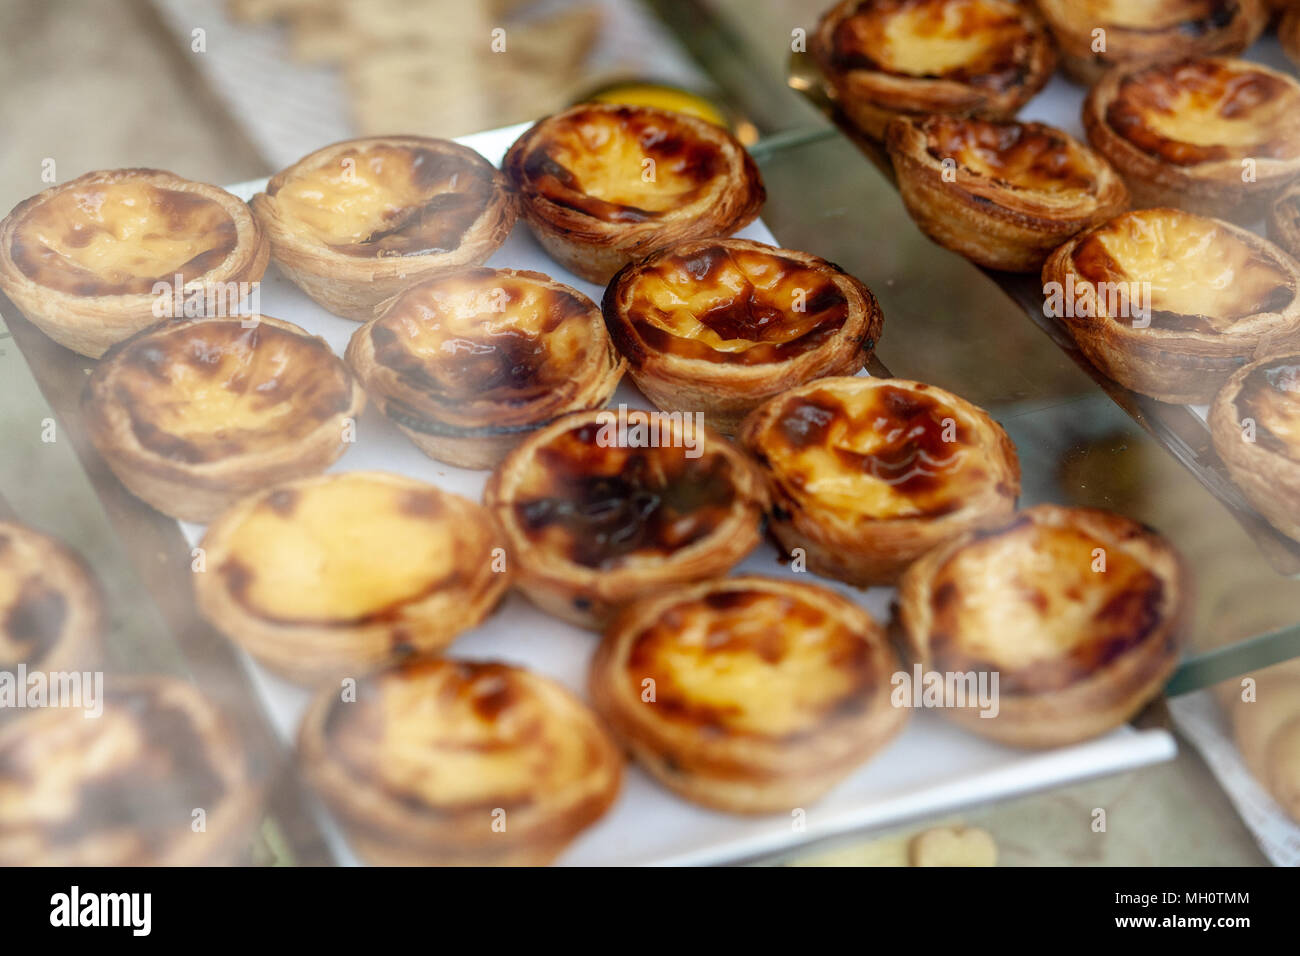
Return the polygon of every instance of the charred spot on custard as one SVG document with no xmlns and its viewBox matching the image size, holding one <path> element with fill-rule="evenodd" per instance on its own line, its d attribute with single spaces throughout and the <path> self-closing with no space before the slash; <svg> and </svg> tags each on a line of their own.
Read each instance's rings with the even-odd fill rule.
<svg viewBox="0 0 1300 956">
<path fill-rule="evenodd" d="M 32 666 L 38 664 L 53 649 L 63 632 L 68 612 L 67 600 L 61 592 L 35 579 L 29 579 L 22 584 L 16 597 L 10 605 L 3 620 L 3 634 L 20 647 L 18 660 Z M 0 660 L 0 664 L 12 662 Z"/>
<path fill-rule="evenodd" d="M 975 174 L 987 176 L 1002 185 L 1055 192 L 1069 191 L 1096 192 L 1097 180 L 1091 166 L 1077 146 L 1057 131 L 1035 124 L 988 121 L 935 114 L 922 121 L 921 128 L 929 155 L 940 162 L 950 158 Z"/>
</svg>

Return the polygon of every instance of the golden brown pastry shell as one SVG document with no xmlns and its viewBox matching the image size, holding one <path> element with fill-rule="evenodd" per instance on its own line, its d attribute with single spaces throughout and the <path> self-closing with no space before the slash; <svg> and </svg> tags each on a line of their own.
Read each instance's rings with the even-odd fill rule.
<svg viewBox="0 0 1300 956">
<path fill-rule="evenodd" d="M 1267 26 L 1271 12 L 1261 0 L 1214 0 L 1214 13 L 1218 19 L 1203 29 L 1189 30 L 1185 21 L 1164 26 L 1142 27 L 1106 23 L 1107 3 L 1093 0 L 1036 0 L 1036 6 L 1049 27 L 1060 53 L 1062 67 L 1071 78 L 1084 85 L 1093 85 L 1110 67 L 1144 65 L 1196 56 L 1239 53 L 1252 45 Z M 1105 31 L 1106 52 L 1093 52 L 1094 32 L 1097 28 Z M 1166 5 L 1174 6 L 1172 0 L 1166 0 Z"/>
<path fill-rule="evenodd" d="M 585 411 L 563 417 L 529 436 L 503 460 L 487 481 L 483 499 L 507 541 L 514 583 L 533 603 L 551 615 L 587 629 L 601 630 L 620 606 L 632 600 L 688 582 L 723 575 L 746 556 L 760 543 L 762 518 L 768 500 L 762 477 L 748 458 L 719 433 L 706 427 L 700 437 L 704 455 L 720 454 L 729 464 L 734 497 L 726 516 L 703 537 L 652 563 L 604 569 L 586 566 L 542 544 L 531 541 L 513 511 L 516 492 L 539 452 L 554 438 L 585 425 L 598 423 L 612 411 Z"/>
<path fill-rule="evenodd" d="M 272 257 L 279 268 L 313 300 L 332 313 L 361 323 L 374 318 L 379 304 L 426 278 L 482 263 L 507 239 L 517 216 L 517 205 L 501 174 L 473 149 L 447 140 L 418 136 L 380 136 L 345 140 L 317 150 L 273 176 L 264 191 L 255 195 L 249 204 L 270 240 Z M 275 192 L 299 172 L 314 169 L 351 150 L 363 150 L 378 146 L 406 147 L 454 156 L 489 173 L 494 184 L 493 197 L 453 250 L 425 254 L 372 257 L 353 256 L 330 248 L 287 217 L 275 198 Z"/>
<path fill-rule="evenodd" d="M 785 812 L 812 804 L 900 733 L 908 712 L 891 704 L 891 680 L 900 664 L 882 629 L 865 610 L 827 588 L 818 585 L 749 575 L 706 581 L 650 597 L 624 607 L 609 626 L 592 660 L 587 679 L 592 705 L 624 747 L 660 783 L 692 802 L 737 813 Z M 727 730 L 660 719 L 654 705 L 643 700 L 639 686 L 633 691 L 626 680 L 629 652 L 640 634 L 669 608 L 684 602 L 702 601 L 749 589 L 790 597 L 812 604 L 859 634 L 870 647 L 874 684 L 868 705 L 852 713 L 824 715 L 821 725 L 792 737 L 735 733 Z M 762 684 L 754 684 L 754 693 L 763 694 Z M 706 710 L 712 701 L 699 701 Z"/>
<path fill-rule="evenodd" d="M 1128 73 L 1150 66 L 1144 63 L 1133 67 L 1118 67 L 1105 73 L 1090 90 L 1084 103 L 1082 117 L 1088 141 L 1120 173 L 1128 187 L 1134 208 L 1171 206 L 1199 214 L 1245 222 L 1259 218 L 1283 190 L 1300 175 L 1300 157 L 1255 159 L 1255 182 L 1244 182 L 1242 161 L 1236 157 L 1183 166 L 1168 161 L 1137 146 L 1118 133 L 1107 120 L 1107 113 Z M 1300 85 L 1293 77 L 1255 62 L 1223 57 L 1204 57 L 1199 61 L 1231 68 L 1245 68 L 1281 79 L 1300 92 Z"/>
<path fill-rule="evenodd" d="M 623 757 L 593 713 L 571 693 L 548 678 L 502 663 L 423 657 L 365 678 L 358 694 L 382 694 L 385 681 L 426 680 L 435 696 L 458 673 L 481 674 L 497 689 L 488 706 L 499 700 L 504 711 L 518 704 L 522 696 L 536 701 L 546 718 L 587 739 L 591 770 L 568 789 L 552 793 L 537 786 L 526 798 L 503 793 L 497 805 L 490 796 L 467 806 L 429 804 L 422 794 L 395 792 L 381 782 L 365 778 L 337 757 L 329 739 L 331 714 L 355 704 L 340 703 L 337 689 L 323 689 L 313 699 L 298 729 L 298 761 L 309 781 L 341 821 L 355 850 L 369 862 L 387 866 L 451 865 L 544 866 L 553 861 L 575 836 L 602 816 L 614 802 L 621 788 Z M 503 740 L 501 749 L 546 745 L 530 736 L 521 740 Z M 506 811 L 504 832 L 495 832 L 492 827 L 494 807 Z"/>
<path fill-rule="evenodd" d="M 1149 633 L 1135 646 L 1104 659 L 1087 674 L 1062 688 L 1040 693 L 998 693 L 998 715 L 984 718 L 978 709 L 967 707 L 940 707 L 941 715 L 974 733 L 1013 746 L 1031 748 L 1063 746 L 1096 737 L 1126 722 L 1159 692 L 1177 664 L 1190 614 L 1189 580 L 1181 558 L 1159 534 L 1120 515 L 1105 511 L 1043 504 L 1019 512 L 1005 528 L 1028 522 L 1045 527 L 1077 527 L 1100 542 L 1103 548 L 1119 550 L 1141 562 L 1163 585 L 1162 603 Z M 998 534 L 1002 529 L 991 529 L 981 532 L 969 532 L 938 547 L 912 564 L 900 581 L 897 602 L 898 621 L 909 658 L 932 671 L 930 648 L 933 621 L 934 577 L 952 557 L 984 536 Z M 1002 667 L 1002 681 L 1007 679 L 1006 667 Z"/>
<path fill-rule="evenodd" d="M 1013 512 L 1020 492 L 1020 466 L 1015 447 L 1000 425 L 983 410 L 953 394 L 934 386 L 898 379 L 850 378 L 816 380 L 770 400 L 745 418 L 737 438 L 763 470 L 771 498 L 767 528 L 787 556 L 802 548 L 808 570 L 860 587 L 892 584 L 915 559 L 943 542 L 969 530 L 999 524 Z M 764 448 L 766 436 L 781 416 L 786 404 L 822 387 L 857 389 L 885 386 L 922 391 L 960 412 L 981 437 L 986 437 L 993 447 L 987 459 L 994 476 L 977 495 L 964 500 L 960 508 L 947 514 L 881 518 L 863 522 L 820 507 L 785 479 Z"/>
<path fill-rule="evenodd" d="M 1231 223 L 1219 221 L 1219 226 L 1280 265 L 1291 276 L 1297 294 L 1281 312 L 1261 313 L 1248 319 L 1249 329 L 1228 334 L 1152 327 L 1134 328 L 1131 323 L 1103 317 L 1075 315 L 1059 316 L 1084 354 L 1103 373 L 1125 387 L 1164 402 L 1180 404 L 1209 402 L 1241 363 L 1300 341 L 1300 266 L 1266 240 Z M 1074 237 L 1049 256 L 1041 272 L 1044 286 L 1054 282 L 1064 287 L 1073 270 L 1072 258 L 1076 245 L 1089 235 L 1088 231 Z"/>
<path fill-rule="evenodd" d="M 200 545 L 205 555 L 205 572 L 194 574 L 196 603 L 201 613 L 219 630 L 273 672 L 293 682 L 309 685 L 341 676 L 355 676 L 409 655 L 441 651 L 462 633 L 477 626 L 497 609 L 508 588 L 510 573 L 494 567 L 493 550 L 499 539 L 489 515 L 477 503 L 410 478 L 383 472 L 348 472 L 308 477 L 281 484 L 242 499 L 208 525 Z M 221 570 L 228 560 L 237 558 L 229 539 L 246 517 L 273 495 L 349 478 L 370 480 L 419 493 L 434 492 L 451 524 L 447 549 L 459 557 L 460 574 L 451 582 L 437 582 L 423 593 L 357 621 L 319 622 L 308 620 L 280 620 L 249 607 L 232 592 Z"/>
<path fill-rule="evenodd" d="M 324 341 L 291 323 L 264 315 L 234 317 L 166 320 L 140 332 L 111 349 L 93 371 L 82 396 L 82 406 L 90 438 L 115 475 L 131 492 L 161 512 L 182 520 L 206 523 L 246 495 L 262 490 L 269 485 L 325 470 L 348 449 L 343 430 L 349 419 L 354 425 L 365 405 L 365 392 Z M 335 375 L 350 396 L 346 408 L 325 416 L 306 436 L 283 442 L 269 450 L 257 450 L 205 462 L 188 462 L 168 457 L 141 443 L 132 423 L 132 409 L 124 404 L 115 386 L 116 376 L 133 349 L 152 348 L 165 352 L 170 338 L 174 352 L 188 329 L 201 333 L 204 327 L 216 323 L 245 326 L 253 321 L 302 338 L 305 347 L 299 359 L 319 365 L 318 376 Z M 186 361 L 186 354 L 174 353 L 175 362 Z"/>
<path fill-rule="evenodd" d="M 52 288 L 30 278 L 16 265 L 12 254 L 13 242 L 25 216 L 59 193 L 88 186 L 135 182 L 202 197 L 216 203 L 229 215 L 236 228 L 236 243 L 224 260 L 200 276 L 187 277 L 186 289 L 194 289 L 203 285 L 259 283 L 270 259 L 270 245 L 261 227 L 242 200 L 217 187 L 184 179 L 166 171 L 137 168 L 90 172 L 65 184 L 53 186 L 20 203 L 0 224 L 0 287 L 25 317 L 54 341 L 86 357 L 99 358 L 109 347 L 158 322 L 156 294 L 76 295 Z M 173 282 L 173 277 L 166 276 L 159 281 Z"/>
<path fill-rule="evenodd" d="M 1300 6 L 1293 5 L 1286 9 L 1277 27 L 1278 37 L 1284 51 L 1294 64 L 1300 65 Z"/>
<path fill-rule="evenodd" d="M 1058 129 L 1037 123 L 1013 124 L 1033 135 L 1059 137 L 1088 167 L 1095 178 L 1096 188 L 1086 193 L 1056 193 L 989 176 L 958 163 L 952 181 L 945 180 L 943 159 L 930 153 L 927 131 L 932 118 L 898 117 L 887 127 L 886 142 L 904 204 L 920 229 L 934 241 L 984 267 L 1013 272 L 1037 272 L 1049 254 L 1071 236 L 1121 212 L 1128 206 L 1128 191 L 1120 177 L 1101 156 Z"/>
<path fill-rule="evenodd" d="M 757 166 L 742 144 L 722 128 L 693 116 L 646 107 L 592 102 L 579 104 L 538 122 L 524 132 L 505 155 L 502 170 L 520 197 L 520 214 L 550 257 L 574 275 L 604 286 L 619 269 L 663 247 L 696 238 L 730 235 L 756 219 L 767 195 Z M 643 222 L 607 221 L 554 201 L 541 193 L 524 169 L 528 154 L 545 143 L 552 127 L 587 112 L 614 114 L 628 113 L 663 119 L 681 129 L 683 134 L 711 147 L 725 166 L 705 193 L 682 208 L 669 210 Z"/>
<path fill-rule="evenodd" d="M 1282 248 L 1294 258 L 1300 261 L 1300 180 L 1281 192 L 1270 211 L 1267 226 L 1267 233 L 1270 240 Z"/>
<path fill-rule="evenodd" d="M 883 331 L 884 316 L 876 299 L 866 285 L 820 257 L 749 240 L 732 238 L 695 240 L 668 247 L 622 269 L 609 284 L 601 305 L 606 323 L 620 351 L 629 361 L 629 373 L 642 393 L 661 410 L 688 413 L 703 412 L 707 424 L 727 434 L 734 433 L 746 415 L 769 398 L 815 378 L 854 374 L 868 362 Z M 787 359 L 750 365 L 718 363 L 659 350 L 644 341 L 634 326 L 630 312 L 630 286 L 639 276 L 659 266 L 668 256 L 688 257 L 713 247 L 781 256 L 823 275 L 832 282 L 848 303 L 848 315 L 840 329 L 819 346 Z"/>
<path fill-rule="evenodd" d="M 609 338 L 598 306 L 581 293 L 540 273 L 508 269 L 481 269 L 482 280 L 487 286 L 503 277 L 523 279 L 590 305 L 590 347 L 581 362 L 574 365 L 566 382 L 538 400 L 520 403 L 437 400 L 436 417 L 431 406 L 434 401 L 383 363 L 377 353 L 372 334 L 377 324 L 407 308 L 407 303 L 420 295 L 418 285 L 380 306 L 381 314 L 357 330 L 350 339 L 345 359 L 380 408 L 419 449 L 431 458 L 464 468 L 492 469 L 520 442 L 539 427 L 567 413 L 606 406 L 627 366 Z"/>
<path fill-rule="evenodd" d="M 916 116 L 938 113 L 998 120 L 1011 118 L 1049 82 L 1056 65 L 1056 52 L 1045 25 L 1032 8 L 1025 6 L 1022 19 L 1030 33 L 1030 47 L 1027 65 L 1020 78 L 1007 89 L 982 88 L 953 78 L 904 76 L 876 70 L 839 68 L 833 60 L 831 38 L 838 25 L 863 4 L 864 0 L 842 0 L 823 14 L 810 41 L 810 50 L 829 86 L 828 91 L 842 112 L 859 131 L 874 139 L 883 140 L 889 121 L 898 116 Z"/>
<path fill-rule="evenodd" d="M 185 814 L 160 841 L 155 834 L 139 834 L 129 825 L 114 824 L 106 834 L 87 829 L 71 838 L 59 832 L 45 836 L 20 830 L 10 840 L 0 833 L 0 866 L 208 866 L 237 864 L 244 859 L 262 807 L 263 783 L 233 722 L 193 686 L 174 677 L 108 675 L 104 681 L 105 715 L 89 720 L 78 709 L 46 708 L 0 726 L 0 757 L 10 757 L 25 746 L 41 747 L 82 730 L 86 752 L 80 757 L 87 765 L 102 767 L 109 743 L 102 738 L 109 709 L 127 707 L 130 718 L 142 724 L 144 735 L 164 736 L 179 724 L 167 711 L 183 713 L 212 775 L 219 781 L 223 791 L 216 805 L 205 805 L 204 831 L 193 831 L 190 807 L 167 806 Z M 68 799 L 71 810 L 92 816 L 103 807 L 92 770 L 80 793 L 66 794 L 68 780 L 78 780 L 79 770 L 65 767 L 50 754 L 33 762 L 48 778 L 41 792 L 40 819 L 53 818 L 54 828 L 75 828 L 77 818 L 51 812 L 53 793 Z M 191 767 L 199 761 L 200 753 L 170 751 L 179 767 Z M 142 788 L 141 801 L 160 797 Z M 144 774 L 157 773 L 151 764 L 140 767 Z"/>
<path fill-rule="evenodd" d="M 1228 379 L 1211 404 L 1208 420 L 1215 450 L 1226 466 L 1232 478 L 1250 503 L 1277 529 L 1292 539 L 1300 541 L 1300 447 L 1290 457 L 1259 442 L 1248 442 L 1243 439 L 1241 416 L 1236 401 L 1243 385 L 1252 372 L 1279 359 L 1290 358 L 1300 366 L 1300 350 L 1293 354 L 1279 353 L 1262 358 L 1240 368 Z"/>
</svg>

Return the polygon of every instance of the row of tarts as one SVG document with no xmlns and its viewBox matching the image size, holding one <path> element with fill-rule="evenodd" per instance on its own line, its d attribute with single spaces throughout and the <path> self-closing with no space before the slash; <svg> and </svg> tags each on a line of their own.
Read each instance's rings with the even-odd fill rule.
<svg viewBox="0 0 1300 956">
<path fill-rule="evenodd" d="M 300 730 L 302 765 L 365 857 L 384 862 L 546 862 L 607 809 L 618 794 L 623 750 L 682 797 L 736 812 L 787 811 L 814 800 L 897 734 L 907 713 L 892 697 L 900 652 L 935 673 L 997 672 L 1002 696 L 997 718 L 954 707 L 942 712 L 975 732 L 1018 746 L 1052 746 L 1088 738 L 1122 723 L 1156 693 L 1178 658 L 1188 589 L 1178 557 L 1157 533 L 1116 514 L 1043 505 L 1018 512 L 1019 462 L 1007 433 L 982 410 L 937 386 L 860 376 L 884 321 L 871 291 L 830 263 L 806 254 L 724 237 L 756 216 L 764 196 L 760 175 L 738 143 L 707 123 L 651 109 L 585 104 L 539 122 L 512 147 L 500 172 L 461 145 L 414 137 L 384 137 L 330 146 L 277 175 L 248 207 L 220 190 L 150 170 L 92 174 L 23 202 L 0 227 L 0 284 L 30 319 L 57 340 L 98 358 L 86 388 L 85 417 L 102 457 L 131 491 L 167 514 L 208 523 L 194 579 L 199 610 L 270 670 L 320 688 Z M 0 862 L 208 861 L 249 818 L 253 782 L 223 721 L 190 686 L 167 679 L 112 678 L 104 719 L 45 710 L 0 729 Z M 0 587 L 9 657 L 48 670 L 103 617 L 88 572 L 54 542 L 12 524 L 0 533 Z M 547 612 L 604 634 L 590 666 L 589 707 L 547 679 L 508 665 L 435 656 L 493 612 L 512 585 Z M 155 284 L 180 274 L 182 287 L 259 278 L 268 258 L 327 310 L 361 321 L 342 361 L 318 338 L 270 316 L 191 316 L 154 321 Z M 481 504 L 397 474 L 323 471 L 350 447 L 366 396 L 431 457 L 492 472 Z M 898 583 L 898 612 L 889 633 L 855 603 L 815 583 L 726 573 L 760 544 L 765 526 L 792 565 L 857 586 Z M 558 263 L 607 287 L 602 306 L 539 273 L 482 267 L 520 214 Z M 604 409 L 624 369 L 665 415 Z M 175 791 L 179 807 L 207 807 L 207 838 L 197 839 L 185 814 L 138 814 Z M 39 570 L 61 552 L 65 577 Z"/>
</svg>

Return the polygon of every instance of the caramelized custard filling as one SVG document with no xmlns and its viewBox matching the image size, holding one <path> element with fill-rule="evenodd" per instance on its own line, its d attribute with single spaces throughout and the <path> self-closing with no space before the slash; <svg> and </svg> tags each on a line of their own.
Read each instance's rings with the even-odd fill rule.
<svg viewBox="0 0 1300 956">
<path fill-rule="evenodd" d="M 1197 37 L 1217 31 L 1228 25 L 1240 11 L 1239 0 L 1064 0 L 1053 5 L 1053 16 L 1074 14 L 1076 22 L 1086 22 L 1090 26 L 1109 26 L 1122 28 L 1128 31 L 1154 34 L 1173 28 L 1186 37 Z"/>
<path fill-rule="evenodd" d="M 878 674 L 869 643 L 839 618 L 810 602 L 785 593 L 736 588 L 724 589 L 667 607 L 659 619 L 633 638 L 622 676 L 630 693 L 639 697 L 646 677 L 655 680 L 657 718 L 697 729 L 711 737 L 734 736 L 776 738 L 791 744 L 832 720 L 860 713 L 870 705 Z"/>
<path fill-rule="evenodd" d="M 715 179 L 727 171 L 719 146 L 669 114 L 651 113 L 628 107 L 613 110 L 595 109 L 573 112 L 550 119 L 523 160 L 523 173 L 531 187 L 551 202 L 606 222 L 629 223 L 649 221 L 686 206 L 703 196 Z"/>
<path fill-rule="evenodd" d="M 848 517 L 863 521 L 945 515 L 957 510 L 995 479 L 989 468 L 988 455 L 994 451 L 961 414 L 924 387 L 917 389 L 886 385 L 849 391 L 821 389 L 786 400 L 775 422 L 759 438 L 761 450 L 791 495 Z"/>
<path fill-rule="evenodd" d="M 1160 622 L 1165 590 L 1161 580 L 1133 556 L 1075 527 L 1044 527 L 1024 517 L 1003 530 L 980 534 L 972 543 L 956 551 L 937 572 L 931 586 L 932 627 L 930 641 L 932 666 L 939 671 L 999 671 L 1002 693 L 1038 694 L 1061 690 L 1085 678 L 1146 639 Z M 1105 551 L 1105 571 L 1095 571 L 1098 547 Z"/>
<path fill-rule="evenodd" d="M 472 402 L 487 402 L 518 406 L 540 401 L 568 381 L 590 353 L 593 305 L 587 300 L 523 276 L 503 276 L 490 269 L 475 269 L 423 285 L 405 295 L 370 330 L 376 361 L 408 388 L 418 392 L 434 407 Z"/>
<path fill-rule="evenodd" d="M 132 429 L 141 446 L 167 459 L 188 464 L 204 464 L 245 454 L 269 452 L 311 434 L 322 422 L 349 409 L 353 393 L 350 381 L 324 342 L 261 322 L 245 329 L 240 321 L 216 321 L 185 325 L 146 336 L 127 345 L 114 359 L 112 395 L 130 417 Z"/>
<path fill-rule="evenodd" d="M 1240 419 L 1252 418 L 1256 425 L 1255 438 L 1262 447 L 1300 462 L 1300 354 L 1279 357 L 1257 367 L 1246 376 L 1236 397 L 1236 405 Z"/>
<path fill-rule="evenodd" d="M 429 255 L 457 250 L 471 226 L 480 218 L 494 197 L 493 169 L 487 164 L 455 154 L 411 146 L 373 145 L 363 149 L 351 148 L 314 167 L 296 171 L 277 189 L 268 189 L 285 217 L 308 230 L 317 241 L 341 254 L 365 258 Z"/>
<path fill-rule="evenodd" d="M 1243 66 L 1236 67 L 1213 61 L 1191 60 L 1179 63 L 1153 66 L 1128 75 L 1121 83 L 1106 113 L 1107 124 L 1118 134 L 1143 151 L 1176 165 L 1189 166 L 1220 160 L 1300 158 L 1300 87 L 1278 76 Z"/>
<path fill-rule="evenodd" d="M 10 250 L 15 264 L 28 278 L 49 289 L 77 296 L 150 294 L 158 281 L 173 284 L 178 273 L 186 283 L 198 279 L 221 264 L 237 246 L 237 229 L 229 213 L 216 201 L 193 193 L 159 187 L 137 180 L 90 184 L 61 191 L 28 211 L 17 225 Z"/>
<path fill-rule="evenodd" d="M 113 839 L 125 856 L 162 850 L 169 841 L 191 837 L 192 810 L 198 806 L 213 814 L 228 791 L 226 780 L 208 757 L 208 744 L 189 710 L 167 700 L 153 689 L 124 691 L 106 688 L 103 712 L 97 719 L 85 719 L 79 711 L 61 711 L 58 719 L 45 722 L 35 734 L 8 737 L 9 747 L 0 753 L 0 834 L 10 834 L 20 843 L 28 840 L 65 847 L 89 839 Z"/>
<path fill-rule="evenodd" d="M 835 66 L 843 70 L 862 69 L 910 77 L 949 80 L 1002 91 L 1022 81 L 1028 72 L 1032 36 L 1023 19 L 1023 11 L 1009 0 L 865 0 L 833 30 L 831 57 Z"/>
<path fill-rule="evenodd" d="M 1096 229 L 1076 245 L 1072 255 L 1077 295 L 1091 296 L 1099 312 L 1121 322 L 1132 322 L 1132 316 L 1111 313 L 1125 310 L 1111 308 L 1110 297 L 1090 289 L 1141 286 L 1151 311 L 1151 328 L 1223 333 L 1240 320 L 1260 313 L 1277 312 L 1291 303 L 1296 293 L 1291 277 L 1275 259 L 1265 255 L 1212 219 L 1164 208 L 1127 213 Z"/>
<path fill-rule="evenodd" d="M 627 313 L 637 334 L 648 346 L 660 352 L 719 363 L 747 365 L 783 361 L 817 348 L 842 328 L 848 316 L 848 301 L 827 270 L 810 268 L 786 256 L 716 245 L 685 255 L 670 255 L 634 275 L 627 293 Z"/>
<path fill-rule="evenodd" d="M 949 158 L 972 172 L 1013 188 L 1060 194 L 1090 194 L 1097 192 L 1098 184 L 1091 164 L 1081 149 L 1066 137 L 1048 127 L 1015 123 L 1001 123 L 939 115 L 926 118 L 922 127 L 929 155 L 941 162 Z"/>
<path fill-rule="evenodd" d="M 402 606 L 454 585 L 461 573 L 457 567 L 488 560 L 488 554 L 467 553 L 459 543 L 453 516 L 438 491 L 385 482 L 359 475 L 344 475 L 337 479 L 277 490 L 262 500 L 228 533 L 229 556 L 218 569 L 231 596 L 259 617 L 277 622 L 348 626 L 392 618 L 400 613 Z"/>
<path fill-rule="evenodd" d="M 736 497 L 730 460 L 703 445 L 699 457 L 690 458 L 686 447 L 629 447 L 608 442 L 602 434 L 603 424 L 591 423 L 563 433 L 537 451 L 533 463 L 512 497 L 515 519 L 529 539 L 584 567 L 606 570 L 666 557 L 710 535 L 730 514 Z"/>
<path fill-rule="evenodd" d="M 45 580 L 47 572 L 30 546 L 21 536 L 0 528 L 0 669 L 7 669 L 22 663 L 35 668 L 55 646 L 63 633 L 69 610 L 64 594 Z"/>
<path fill-rule="evenodd" d="M 538 794 L 554 794 L 577 788 L 603 765 L 604 754 L 593 734 L 576 733 L 573 721 L 521 671 L 499 663 L 456 660 L 415 660 L 370 679 L 353 704 L 334 703 L 324 728 L 333 756 L 345 765 L 352 776 L 378 788 L 407 809 L 433 815 L 482 811 L 485 833 L 489 827 L 491 809 L 525 807 L 538 802 Z"/>
</svg>

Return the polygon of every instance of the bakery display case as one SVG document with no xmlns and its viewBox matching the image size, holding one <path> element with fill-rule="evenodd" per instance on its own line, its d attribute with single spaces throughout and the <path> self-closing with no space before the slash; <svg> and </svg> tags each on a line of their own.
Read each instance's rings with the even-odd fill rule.
<svg viewBox="0 0 1300 956">
<path fill-rule="evenodd" d="M 1116 27 L 1106 56 L 1087 51 L 1074 5 L 986 0 L 554 3 L 530 21 L 526 3 L 486 3 L 448 32 L 489 36 L 499 15 L 520 52 L 475 112 L 385 105 L 381 76 L 418 88 L 418 58 L 452 40 L 432 30 L 397 44 L 402 3 L 376 3 L 364 44 L 341 39 L 359 15 L 338 5 L 159 2 L 160 39 L 206 9 L 235 37 L 269 36 L 350 85 L 334 145 L 303 127 L 259 151 L 265 175 L 205 183 L 146 168 L 93 173 L 32 193 L 0 227 L 0 396 L 9 451 L 0 467 L 0 665 L 76 669 L 105 680 L 102 726 L 0 710 L 0 781 L 20 796 L 0 808 L 0 863 L 605 865 L 782 862 L 819 846 L 1167 762 L 1192 740 L 1271 861 L 1294 862 L 1300 641 L 1300 299 L 1295 191 L 1300 180 L 1300 82 L 1289 60 L 1293 14 L 1265 34 L 1262 2 L 1160 44 Z M 596 58 L 615 6 L 656 24 L 673 69 L 561 71 L 555 56 Z M 156 278 L 202 279 L 256 287 L 256 305 L 225 315 L 156 313 Z M 1107 283 L 1140 286 L 1153 322 L 1132 324 L 1051 304 Z M 933 830 L 911 844 L 912 862 L 992 862 L 988 835 Z M 48 824 L 24 795 L 56 785 L 107 796 L 105 813 Z M 969 707 L 927 703 L 924 681 L 971 674 Z M 534 74 L 553 79 L 516 104 L 505 92 Z M 217 90 L 235 114 L 248 95 L 227 78 Z M 273 94 L 249 139 L 267 140 Z M 926 49 L 936 29 L 971 40 Z M 202 841 L 181 832 L 203 806 Z M 1215 118 L 1226 98 L 1247 115 Z"/>
</svg>

